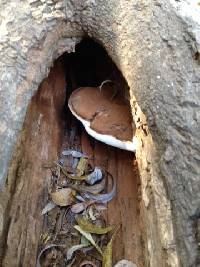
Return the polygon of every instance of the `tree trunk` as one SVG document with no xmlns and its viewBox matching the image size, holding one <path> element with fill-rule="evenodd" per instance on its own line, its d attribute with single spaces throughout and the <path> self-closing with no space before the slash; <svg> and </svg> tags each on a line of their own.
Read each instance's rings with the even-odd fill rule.
<svg viewBox="0 0 200 267">
<path fill-rule="evenodd" d="M 188 29 L 188 24 L 177 16 L 172 1 L 161 0 L 135 1 L 120 0 L 56 1 L 41 2 L 36 0 L 20 2 L 16 1 L 3 1 L 1 5 L 1 14 L 4 23 L 1 32 L 1 65 L 0 72 L 1 76 L 0 139 L 0 175 L 2 188 L 0 206 L 0 231 L 2 235 L 2 256 L 5 266 L 35 266 L 33 262 L 23 264 L 23 254 L 20 262 L 14 263 L 17 251 L 10 255 L 10 265 L 5 262 L 5 247 L 12 248 L 14 242 L 8 228 L 15 224 L 18 217 L 26 224 L 28 219 L 33 220 L 34 231 L 38 235 L 37 230 L 41 222 L 34 222 L 34 215 L 29 213 L 29 206 L 31 202 L 31 186 L 41 186 L 41 181 L 34 180 L 28 172 L 30 168 L 23 159 L 23 151 L 29 149 L 29 145 L 23 143 L 24 133 L 22 127 L 27 109 L 32 97 L 38 89 L 39 85 L 49 72 L 50 67 L 58 56 L 66 52 L 72 52 L 76 44 L 86 35 L 99 42 L 106 50 L 124 76 L 130 88 L 132 114 L 137 127 L 136 135 L 138 140 L 138 148 L 136 154 L 140 174 L 142 195 L 141 211 L 143 219 L 146 246 L 145 257 L 146 266 L 198 266 L 198 226 L 200 215 L 199 209 L 200 201 L 199 195 L 200 187 L 199 179 L 200 167 L 200 143 L 199 139 L 200 125 L 200 97 L 199 80 L 200 74 L 198 45 L 193 34 Z M 27 206 L 18 207 L 15 198 L 23 186 L 27 187 L 27 196 L 22 195 L 19 203 Z M 24 246 L 24 250 L 37 250 L 37 241 L 25 244 L 22 237 L 20 246 Z M 27 183 L 23 185 L 19 183 L 21 175 L 29 176 Z M 56 141 L 57 147 L 51 148 L 57 150 L 60 145 Z M 57 135 L 55 126 L 53 135 Z M 40 202 L 31 204 L 40 206 Z"/>
</svg>

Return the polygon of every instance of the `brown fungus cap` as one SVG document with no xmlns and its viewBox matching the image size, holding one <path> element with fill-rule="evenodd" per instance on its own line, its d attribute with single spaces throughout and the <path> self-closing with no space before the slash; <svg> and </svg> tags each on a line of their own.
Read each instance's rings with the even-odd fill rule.
<svg viewBox="0 0 200 267">
<path fill-rule="evenodd" d="M 90 122 L 90 128 L 99 134 L 110 135 L 120 140 L 125 141 L 131 141 L 135 132 L 135 127 L 133 127 L 133 121 L 129 105 L 119 94 L 113 97 L 114 88 L 109 85 L 104 85 L 101 91 L 99 87 L 82 87 L 75 90 L 71 95 L 69 101 L 69 105 L 73 112 L 83 119 Z"/>
</svg>

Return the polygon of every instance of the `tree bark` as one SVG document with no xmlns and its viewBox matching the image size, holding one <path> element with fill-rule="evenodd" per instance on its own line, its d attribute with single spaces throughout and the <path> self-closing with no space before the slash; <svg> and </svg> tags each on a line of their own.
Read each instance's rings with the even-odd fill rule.
<svg viewBox="0 0 200 267">
<path fill-rule="evenodd" d="M 200 168 L 200 143 L 199 139 L 200 125 L 200 92 L 199 85 L 200 69 L 198 63 L 198 55 L 196 41 L 189 31 L 186 23 L 179 18 L 170 2 L 165 0 L 131 1 L 124 0 L 50 1 L 47 5 L 39 1 L 31 0 L 19 5 L 17 1 L 3 1 L 1 5 L 1 14 L 6 25 L 1 32 L 1 64 L 0 73 L 1 77 L 0 138 L 0 171 L 3 200 L 0 205 L 1 215 L 1 232 L 5 233 L 3 227 L 7 222 L 6 212 L 8 200 L 4 198 L 8 188 L 5 184 L 6 178 L 17 138 L 21 129 L 29 102 L 41 82 L 45 78 L 52 63 L 61 53 L 73 51 L 75 45 L 83 36 L 87 35 L 101 43 L 123 74 L 130 87 L 132 114 L 137 126 L 138 149 L 136 154 L 139 166 L 142 185 L 142 208 L 148 249 L 146 253 L 147 266 L 196 266 L 198 261 L 197 226 L 200 215 L 198 210 L 200 202 L 199 194 L 200 188 L 199 178 Z M 7 179 L 7 185 L 11 181 L 8 174 Z"/>
</svg>

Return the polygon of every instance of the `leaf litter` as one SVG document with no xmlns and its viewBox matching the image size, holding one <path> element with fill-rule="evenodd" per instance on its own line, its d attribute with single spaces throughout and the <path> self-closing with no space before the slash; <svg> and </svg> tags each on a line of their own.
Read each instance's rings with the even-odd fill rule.
<svg viewBox="0 0 200 267">
<path fill-rule="evenodd" d="M 106 208 L 106 204 L 116 196 L 116 181 L 110 173 L 106 172 L 97 165 L 92 169 L 89 163 L 89 157 L 80 151 L 73 149 L 68 149 L 63 151 L 60 159 L 53 164 L 46 165 L 45 168 L 49 168 L 52 173 L 52 177 L 48 187 L 48 200 L 46 205 L 42 211 L 45 227 L 48 231 L 41 236 L 40 245 L 40 250 L 38 254 L 37 263 L 36 267 L 55 266 L 72 266 L 70 267 L 80 266 L 111 267 L 110 263 L 112 256 L 112 243 L 115 233 L 112 236 L 109 242 L 106 241 L 111 232 L 113 232 L 114 226 L 105 226 L 105 221 L 102 213 Z M 112 189 L 107 194 L 105 191 L 108 178 L 112 180 Z M 65 164 L 65 162 L 70 162 L 70 166 Z M 65 160 L 68 156 L 70 160 Z"/>
<path fill-rule="evenodd" d="M 52 200 L 56 205 L 61 206 L 67 206 L 73 203 L 73 192 L 71 188 L 63 188 L 59 189 L 59 188 L 54 192 L 52 192 L 50 193 Z"/>
<path fill-rule="evenodd" d="M 76 158 L 88 158 L 88 156 L 81 152 L 69 149 L 68 150 L 64 150 L 62 153 L 63 156 L 67 156 L 71 155 Z"/>
<path fill-rule="evenodd" d="M 82 229 L 83 230 L 86 232 L 96 234 L 105 234 L 113 230 L 113 227 L 111 226 L 105 227 L 105 228 L 97 226 L 91 223 L 87 220 L 83 218 L 78 218 L 77 220 L 78 224 Z"/>
</svg>

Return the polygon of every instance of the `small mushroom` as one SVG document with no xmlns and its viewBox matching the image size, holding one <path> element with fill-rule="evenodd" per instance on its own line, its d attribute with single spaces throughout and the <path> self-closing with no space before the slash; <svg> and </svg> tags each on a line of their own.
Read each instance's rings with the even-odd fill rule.
<svg viewBox="0 0 200 267">
<path fill-rule="evenodd" d="M 76 118 L 81 121 L 89 135 L 100 141 L 112 146 L 117 147 L 121 149 L 132 151 L 134 152 L 136 149 L 136 141 L 134 136 L 135 132 L 135 125 L 133 125 L 133 121 L 130 108 L 123 98 L 118 94 L 113 97 L 113 87 L 109 85 L 105 85 L 100 91 L 99 87 L 81 87 L 75 90 L 71 95 L 68 102 L 69 109 Z"/>
</svg>

